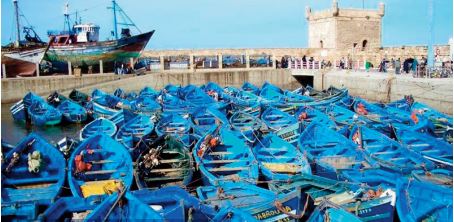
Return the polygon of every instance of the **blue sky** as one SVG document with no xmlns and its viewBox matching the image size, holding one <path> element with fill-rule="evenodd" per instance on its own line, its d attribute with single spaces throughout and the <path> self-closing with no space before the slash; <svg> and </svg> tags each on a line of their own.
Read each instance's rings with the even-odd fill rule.
<svg viewBox="0 0 454 222">
<path fill-rule="evenodd" d="M 117 2 L 143 31 L 155 29 L 155 35 L 146 48 L 161 49 L 210 48 L 275 47 L 307 47 L 307 24 L 304 14 L 306 5 L 310 5 L 315 10 L 324 9 L 331 6 L 331 0 L 197 0 L 190 1 L 179 0 L 117 0 Z M 418 45 L 424 45 L 428 43 L 429 33 L 428 0 L 382 0 L 386 5 L 386 12 L 383 22 L 383 46 Z M 63 29 L 63 8 L 67 0 L 18 0 L 22 11 L 41 37 L 47 40 L 46 33 L 49 29 Z M 72 12 L 79 10 L 84 22 L 93 22 L 101 26 L 101 40 L 108 38 L 112 29 L 112 14 L 106 7 L 112 2 L 109 0 L 68 0 Z M 453 0 L 434 0 L 434 44 L 446 44 L 453 34 Z M 12 0 L 1 0 L 1 31 L 2 45 L 10 42 L 13 30 L 13 13 Z M 340 7 L 362 7 L 362 0 L 339 0 Z M 379 0 L 364 0 L 365 8 L 377 8 Z"/>
</svg>

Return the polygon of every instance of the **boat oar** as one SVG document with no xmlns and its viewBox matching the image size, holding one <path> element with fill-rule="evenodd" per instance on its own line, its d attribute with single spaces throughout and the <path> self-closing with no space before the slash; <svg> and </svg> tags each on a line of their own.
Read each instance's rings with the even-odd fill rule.
<svg viewBox="0 0 454 222">
<path fill-rule="evenodd" d="M 112 206 L 107 213 L 102 221 L 105 222 L 107 221 L 109 216 L 112 212 L 116 206 L 120 201 L 121 199 L 124 195 L 126 191 L 126 188 L 123 188 L 118 195 L 117 199 L 115 201 Z"/>
</svg>

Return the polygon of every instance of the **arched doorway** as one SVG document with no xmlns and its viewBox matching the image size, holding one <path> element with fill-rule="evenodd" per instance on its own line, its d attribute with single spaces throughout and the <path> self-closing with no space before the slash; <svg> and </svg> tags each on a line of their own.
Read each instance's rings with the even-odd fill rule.
<svg viewBox="0 0 454 222">
<path fill-rule="evenodd" d="M 368 41 L 367 40 L 363 40 L 362 45 L 362 49 L 364 50 L 367 46 Z"/>
</svg>

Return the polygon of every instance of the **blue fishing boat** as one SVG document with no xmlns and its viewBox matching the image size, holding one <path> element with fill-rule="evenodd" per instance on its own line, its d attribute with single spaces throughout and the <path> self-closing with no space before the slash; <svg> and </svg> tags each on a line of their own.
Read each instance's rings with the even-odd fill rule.
<svg viewBox="0 0 454 222">
<path fill-rule="evenodd" d="M 330 87 L 326 90 L 322 91 L 324 92 L 314 90 L 308 86 L 305 90 L 304 96 L 305 95 L 309 95 L 312 99 L 313 97 L 314 101 L 308 101 L 304 100 L 300 103 L 296 102 L 292 102 L 293 107 L 294 106 L 310 106 L 315 108 L 322 109 L 327 106 L 329 106 L 333 104 L 337 105 L 348 106 L 350 103 L 350 97 L 347 89 L 338 89 L 334 87 Z"/>
<path fill-rule="evenodd" d="M 215 125 L 222 125 L 229 124 L 229 122 L 226 116 L 221 112 L 216 109 L 215 109 L 203 107 L 198 109 L 197 109 L 192 113 L 191 117 L 194 127 L 196 133 L 200 135 L 204 135 Z"/>
<path fill-rule="evenodd" d="M 160 104 L 156 102 L 153 98 L 146 96 L 139 96 L 139 97 L 131 101 L 131 111 L 132 111 L 137 114 L 141 114 L 146 115 L 152 118 L 154 122 L 158 121 L 162 112 Z"/>
<path fill-rule="evenodd" d="M 240 112 L 236 112 L 230 117 L 229 121 L 234 130 L 238 131 L 243 137 L 245 139 L 250 143 L 252 144 L 257 140 L 259 135 L 260 135 L 259 129 L 260 129 L 265 126 L 261 120 L 248 113 L 239 111 Z"/>
<path fill-rule="evenodd" d="M 265 81 L 262 85 L 261 90 L 265 89 L 266 88 L 267 88 L 274 91 L 279 93 L 282 94 L 285 92 L 279 87 L 267 81 Z"/>
<path fill-rule="evenodd" d="M 149 97 L 153 99 L 155 99 L 159 96 L 159 92 L 150 87 L 146 86 L 148 87 L 144 87 L 139 93 L 139 96 L 142 97 Z"/>
<path fill-rule="evenodd" d="M 88 116 L 86 109 L 78 104 L 70 100 L 65 100 L 57 106 L 57 108 L 62 114 L 64 120 L 71 123 L 81 123 L 86 121 L 87 119 L 87 114 Z"/>
<path fill-rule="evenodd" d="M 309 124 L 300 136 L 298 142 L 298 146 L 302 153 L 306 153 L 312 167 L 313 172 L 318 175 L 333 179 L 337 179 L 341 171 L 349 170 L 358 171 L 377 167 L 377 165 L 365 155 L 365 153 L 360 150 L 356 150 L 357 146 L 347 138 L 333 130 L 316 122 Z"/>
<path fill-rule="evenodd" d="M 376 122 L 380 122 L 386 125 L 392 124 L 394 126 L 400 128 L 406 128 L 410 129 L 414 131 L 425 132 L 430 131 L 432 127 L 427 119 L 420 115 L 415 113 L 412 115 L 406 115 L 401 112 L 397 109 L 389 111 L 377 105 L 368 102 L 364 100 L 359 98 L 355 98 L 355 102 L 353 103 L 353 107 L 354 111 L 358 114 L 366 117 Z"/>
<path fill-rule="evenodd" d="M 90 102 L 92 107 L 93 113 L 93 118 L 97 118 L 101 117 L 108 118 L 120 111 L 119 110 L 119 108 L 125 100 L 123 100 L 120 98 L 109 94 L 98 89 L 95 89 L 92 93 L 91 101 Z"/>
<path fill-rule="evenodd" d="M 60 193 L 65 179 L 65 171 L 66 163 L 62 154 L 53 146 L 37 134 L 31 133 L 20 142 L 11 150 L 6 154 L 2 160 L 2 178 L 1 182 L 2 202 L 2 209 L 4 204 L 8 204 L 26 202 L 34 202 L 46 205 L 53 201 Z"/>
<path fill-rule="evenodd" d="M 306 107 L 299 107 L 295 114 L 295 118 L 296 117 L 298 121 L 302 122 L 305 127 L 314 122 L 327 126 L 329 128 L 337 130 L 337 126 L 335 122 L 327 115 L 323 112 L 318 109 L 316 109 L 312 107 Z"/>
<path fill-rule="evenodd" d="M 263 122 L 267 125 L 268 129 L 272 132 L 276 132 L 282 130 L 280 129 L 286 128 L 298 122 L 296 118 L 295 118 L 289 114 L 278 109 L 272 107 L 268 107 L 261 115 L 261 118 Z"/>
<path fill-rule="evenodd" d="M 446 187 L 452 189 L 453 185 L 453 174 L 452 170 L 446 169 L 433 169 L 435 170 L 428 171 L 420 170 L 416 170 L 412 172 L 412 177 L 419 181 L 426 183 L 430 183 Z"/>
<path fill-rule="evenodd" d="M 392 128 L 390 124 L 377 120 L 368 118 L 362 115 L 360 115 L 348 109 L 338 105 L 325 106 L 324 112 L 332 119 L 336 122 L 336 124 L 342 127 L 346 127 L 351 130 L 355 125 L 364 125 L 371 129 L 373 129 L 388 136 L 390 136 L 394 133 Z"/>
<path fill-rule="evenodd" d="M 253 217 L 248 213 L 233 207 L 226 207 L 219 210 L 219 211 L 212 219 L 213 222 L 220 222 L 224 221 L 239 222 L 252 222 L 259 221 Z"/>
<path fill-rule="evenodd" d="M 180 94 L 180 92 L 179 92 L 181 88 L 182 87 L 171 84 L 166 85 L 161 91 L 161 94 L 170 94 L 170 95 L 178 97 Z"/>
<path fill-rule="evenodd" d="M 112 193 L 124 189 L 129 189 L 133 179 L 133 165 L 131 157 L 129 153 L 124 146 L 110 137 L 104 134 L 95 134 L 82 142 L 74 151 L 68 161 L 68 183 L 74 197 L 86 197 L 94 195 L 103 195 Z"/>
<path fill-rule="evenodd" d="M 290 91 L 286 90 L 288 91 L 284 91 L 285 98 L 285 102 L 289 104 L 300 104 L 306 102 L 311 102 L 316 101 L 312 97 L 300 94 Z"/>
<path fill-rule="evenodd" d="M 244 139 L 238 132 L 230 130 L 226 127 L 217 126 L 198 141 L 193 150 L 193 154 L 196 165 L 199 169 L 202 175 L 202 180 L 205 185 L 216 185 L 227 181 L 236 180 L 246 181 L 252 183 L 257 183 L 259 172 L 258 165 L 250 148 L 246 144 Z"/>
<path fill-rule="evenodd" d="M 311 174 L 311 169 L 306 157 L 294 146 L 272 133 L 271 133 L 260 139 L 253 149 L 256 158 L 259 164 L 260 170 L 267 181 L 272 181 L 276 180 L 283 181 L 288 180 L 292 175 L 301 174 Z"/>
<path fill-rule="evenodd" d="M 82 92 L 75 89 L 73 89 L 70 93 L 68 97 L 75 102 L 83 106 L 91 100 L 90 96 Z"/>
<path fill-rule="evenodd" d="M 111 121 L 107 119 L 103 118 L 99 118 L 94 120 L 86 125 L 81 129 L 79 139 L 80 137 L 80 141 L 82 141 L 96 134 L 103 134 L 107 135 L 111 137 L 114 136 L 117 131 L 117 126 Z"/>
<path fill-rule="evenodd" d="M 162 109 L 164 113 L 176 113 L 182 116 L 188 115 L 190 113 L 194 111 L 195 107 L 191 104 L 186 101 L 183 100 L 176 96 L 174 96 L 170 94 L 164 94 L 161 96 L 162 102 L 161 101 L 162 107 Z"/>
<path fill-rule="evenodd" d="M 199 87 L 196 87 L 198 86 L 192 84 L 188 84 L 188 85 L 180 87 L 179 93 L 178 96 L 183 99 L 189 94 L 187 93 L 189 93 L 196 89 L 199 89 Z"/>
<path fill-rule="evenodd" d="M 159 137 L 150 144 L 149 144 L 147 149 L 143 151 L 137 159 L 136 164 L 136 170 L 134 171 L 136 183 L 139 189 L 157 189 L 172 185 L 176 185 L 184 187 L 190 183 L 194 169 L 192 157 L 189 151 L 182 142 L 179 141 L 175 138 L 169 135 Z"/>
<path fill-rule="evenodd" d="M 118 128 L 119 128 L 124 125 L 124 123 L 137 116 L 132 110 L 127 109 L 124 109 L 120 110 L 113 115 L 108 118 L 108 120 L 112 121 L 117 127 Z"/>
<path fill-rule="evenodd" d="M 32 105 L 35 101 L 44 102 L 46 101 L 36 94 L 32 92 L 28 92 L 23 98 L 23 99 L 14 104 L 10 107 L 10 110 L 14 120 L 17 121 L 26 121 L 27 118 L 29 118 L 28 109 L 28 107 Z"/>
<path fill-rule="evenodd" d="M 183 99 L 196 107 L 208 107 L 221 110 L 225 108 L 228 105 L 220 101 L 218 101 L 213 98 L 207 94 L 202 90 L 200 88 L 196 87 L 186 92 L 183 89 L 182 92 L 183 94 L 185 92 Z"/>
<path fill-rule="evenodd" d="M 357 184 L 364 184 L 371 187 L 391 188 L 394 189 L 396 185 L 397 180 L 402 177 L 401 173 L 389 171 L 379 168 L 373 168 L 371 169 L 367 169 L 360 171 L 356 171 L 352 170 L 340 172 L 339 178 L 345 181 L 348 181 Z"/>
<path fill-rule="evenodd" d="M 148 205 L 141 201 L 131 193 L 124 189 L 108 197 L 91 212 L 85 219 L 87 221 L 108 221 L 139 220 L 163 221 L 164 217 L 154 210 Z"/>
<path fill-rule="evenodd" d="M 136 99 L 139 95 L 135 92 L 131 91 L 133 92 L 126 93 L 125 99 L 128 101 L 131 101 Z"/>
<path fill-rule="evenodd" d="M 424 116 L 431 121 L 434 126 L 434 132 L 437 137 L 444 138 L 447 142 L 452 143 L 453 127 L 453 120 L 452 116 L 447 115 L 438 111 L 431 107 L 423 103 L 419 102 L 415 102 L 413 97 L 411 96 L 405 96 L 404 99 L 398 100 L 385 105 L 388 107 L 393 107 L 405 111 L 409 114 L 414 112 Z"/>
<path fill-rule="evenodd" d="M 90 101 L 87 105 L 88 106 L 91 108 L 91 113 L 94 119 L 95 118 L 110 118 L 120 112 L 121 112 L 121 109 L 112 108 L 105 106 L 101 105 L 98 103 L 94 101 Z"/>
<path fill-rule="evenodd" d="M 230 103 L 232 99 L 232 95 L 228 94 L 230 93 L 225 92 L 223 88 L 217 84 L 213 82 L 209 82 L 205 85 L 203 85 L 199 88 L 201 89 L 207 94 L 210 96 L 216 101 L 222 102 L 226 104 Z"/>
<path fill-rule="evenodd" d="M 262 87 L 262 88 L 259 95 L 263 100 L 261 101 L 263 106 L 267 107 L 266 106 L 274 104 L 279 102 L 285 99 L 285 96 L 280 88 L 273 86 L 264 86 L 266 87 Z"/>
<path fill-rule="evenodd" d="M 395 133 L 397 140 L 408 148 L 418 153 L 425 158 L 433 162 L 438 165 L 448 168 L 452 169 L 453 165 L 453 154 L 452 145 L 445 141 L 437 139 L 429 135 L 422 133 L 411 131 L 407 129 L 396 129 Z"/>
<path fill-rule="evenodd" d="M 182 141 L 185 145 L 189 147 L 193 141 L 194 137 L 192 137 L 192 125 L 190 120 L 186 119 L 175 113 L 171 113 L 167 115 L 164 115 L 156 125 L 155 130 L 158 136 L 167 135 L 171 135 Z"/>
<path fill-rule="evenodd" d="M 301 192 L 307 194 L 311 198 L 306 200 L 301 200 L 308 202 L 307 209 L 313 209 L 318 206 L 323 205 L 324 200 L 340 206 L 345 210 L 356 215 L 365 221 L 393 221 L 394 215 L 394 206 L 396 199 L 396 195 L 392 188 L 374 187 L 369 187 L 359 183 L 344 182 L 314 175 L 304 174 L 294 176 L 286 181 L 274 181 L 269 184 L 270 189 L 280 193 L 288 193 L 301 188 Z"/>
<path fill-rule="evenodd" d="M 154 128 L 154 124 L 149 116 L 142 115 L 138 115 L 125 123 L 124 125 L 120 127 L 116 135 L 115 134 L 115 139 L 125 146 L 129 151 L 133 159 L 136 159 L 141 152 L 142 148 L 146 146 L 145 140 L 150 137 L 152 132 Z"/>
<path fill-rule="evenodd" d="M 40 126 L 49 125 L 56 125 L 60 123 L 62 119 L 62 113 L 57 109 L 46 103 L 42 101 L 34 101 L 28 108 L 28 114 L 30 117 L 31 123 L 34 125 Z"/>
<path fill-rule="evenodd" d="M 276 221 L 283 220 L 295 221 L 302 218 L 306 212 L 304 212 L 303 206 L 305 203 L 299 200 L 305 199 L 306 194 L 304 194 L 298 189 L 287 194 L 278 194 L 266 189 L 261 188 L 254 185 L 242 182 L 230 182 L 217 186 L 213 186 L 197 187 L 197 197 L 203 202 L 216 208 L 236 207 L 250 214 L 258 220 Z"/>
<path fill-rule="evenodd" d="M 430 161 L 425 159 L 420 155 L 412 151 L 386 136 L 378 132 L 363 126 L 357 126 L 352 129 L 350 137 L 351 140 L 370 157 L 375 160 L 382 167 L 387 170 L 404 174 L 409 174 L 412 170 L 425 169 L 434 169 L 434 164 Z"/>
<path fill-rule="evenodd" d="M 142 202 L 152 207 L 157 212 L 163 216 L 168 221 L 213 221 L 212 219 L 217 213 L 212 207 L 204 204 L 194 196 L 190 194 L 185 190 L 177 186 L 169 186 L 153 191 L 146 189 L 131 192 L 132 194 L 138 198 Z"/>
<path fill-rule="evenodd" d="M 64 221 L 78 220 L 82 220 L 106 198 L 106 196 L 91 196 L 86 198 L 74 197 L 62 197 L 58 199 L 46 209 L 43 213 L 39 215 L 38 220 L 43 222 Z"/>
<path fill-rule="evenodd" d="M 46 100 L 48 104 L 54 106 L 52 107 L 57 107 L 59 105 L 63 102 L 69 99 L 67 98 L 61 94 L 56 91 L 55 91 L 49 95 Z"/>
<path fill-rule="evenodd" d="M 126 99 L 126 97 L 127 93 L 122 89 L 121 88 L 117 88 L 114 92 L 113 95 L 121 99 Z"/>
<path fill-rule="evenodd" d="M 327 221 L 334 222 L 342 222 L 346 221 L 353 222 L 359 222 L 363 221 L 358 217 L 351 213 L 350 213 L 341 207 L 334 204 L 328 201 L 325 201 L 319 205 L 314 211 L 310 218 L 306 221 L 311 222 L 323 222 Z"/>
<path fill-rule="evenodd" d="M 260 91 L 260 88 L 249 82 L 245 82 L 242 86 L 241 88 L 242 90 L 250 92 L 256 95 L 259 95 Z"/>
<path fill-rule="evenodd" d="M 452 188 L 449 188 L 429 183 L 417 181 L 413 179 L 405 179 L 400 180 L 397 186 L 397 194 L 398 196 L 396 204 L 397 213 L 398 213 L 400 221 L 404 222 L 423 221 L 434 221 L 447 222 L 453 221 L 452 206 L 453 208 L 453 193 Z"/>
<path fill-rule="evenodd" d="M 276 132 L 274 133 L 278 136 L 288 142 L 294 146 L 297 146 L 298 142 L 298 139 L 301 133 L 303 132 L 304 128 L 302 122 L 298 122 L 294 124 L 287 127 Z"/>
<path fill-rule="evenodd" d="M 247 113 L 257 118 L 259 118 L 261 110 L 261 98 L 258 96 L 252 93 L 244 91 L 237 91 L 234 95 L 231 102 L 232 108 L 232 112 L 237 112 L 239 111 Z"/>
</svg>

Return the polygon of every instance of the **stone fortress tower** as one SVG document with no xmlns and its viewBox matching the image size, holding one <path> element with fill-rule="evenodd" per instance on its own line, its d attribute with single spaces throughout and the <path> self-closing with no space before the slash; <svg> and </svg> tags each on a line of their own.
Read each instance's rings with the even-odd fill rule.
<svg viewBox="0 0 454 222">
<path fill-rule="evenodd" d="M 385 7 L 384 3 L 379 3 L 378 10 L 360 9 L 340 9 L 338 6 L 337 0 L 333 0 L 331 8 L 323 11 L 312 12 L 309 6 L 306 7 L 306 18 L 308 21 L 308 37 L 309 41 L 308 46 L 310 48 L 328 48 L 342 50 L 354 49 L 357 50 L 364 50 L 370 48 L 381 48 L 381 34 L 382 18 L 385 13 Z"/>
</svg>

